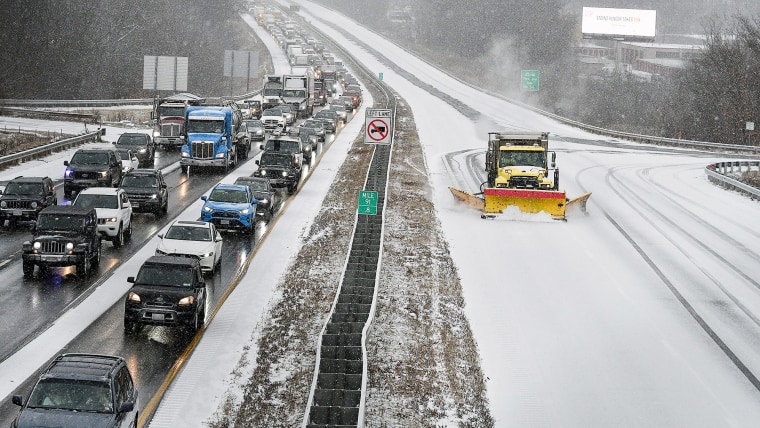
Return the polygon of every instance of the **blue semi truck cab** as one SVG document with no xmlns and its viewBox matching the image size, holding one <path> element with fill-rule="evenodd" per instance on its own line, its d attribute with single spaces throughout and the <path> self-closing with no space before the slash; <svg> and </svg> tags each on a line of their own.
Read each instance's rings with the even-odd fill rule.
<svg viewBox="0 0 760 428">
<path fill-rule="evenodd" d="M 235 104 L 231 104 L 223 106 L 191 106 L 187 108 L 186 118 L 187 128 L 187 139 L 181 150 L 180 164 L 183 172 L 187 172 L 189 167 L 219 167 L 230 170 L 237 164 L 238 160 L 247 158 L 250 150 L 250 142 L 245 132 L 240 132 L 240 125 L 242 121 L 242 114 Z"/>
</svg>

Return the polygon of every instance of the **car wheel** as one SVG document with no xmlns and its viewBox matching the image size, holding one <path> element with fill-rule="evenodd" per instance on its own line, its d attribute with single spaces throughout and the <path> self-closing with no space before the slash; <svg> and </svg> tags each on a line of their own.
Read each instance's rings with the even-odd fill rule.
<svg viewBox="0 0 760 428">
<path fill-rule="evenodd" d="M 124 234 L 122 226 L 120 225 L 117 234 L 117 235 L 112 238 L 112 242 L 114 247 L 121 247 L 124 243 Z"/>
<path fill-rule="evenodd" d="M 95 266 L 99 266 L 101 258 L 101 250 L 102 246 L 98 245 L 97 249 L 91 260 L 91 264 Z"/>
<path fill-rule="evenodd" d="M 32 277 L 34 270 L 35 265 L 31 262 L 23 261 L 22 268 L 24 277 L 28 278 Z"/>
<path fill-rule="evenodd" d="M 135 334 L 139 328 L 139 324 L 137 322 L 129 320 L 125 318 L 124 321 L 124 330 L 126 334 Z"/>
<path fill-rule="evenodd" d="M 89 260 L 85 258 L 84 257 L 82 261 L 77 263 L 76 266 L 76 272 L 78 277 L 82 278 L 86 277 L 89 273 L 89 269 L 90 265 Z"/>
<path fill-rule="evenodd" d="M 132 220 L 130 216 L 130 221 L 126 231 L 124 233 L 124 238 L 125 242 L 127 242 L 131 241 L 132 235 Z"/>
</svg>

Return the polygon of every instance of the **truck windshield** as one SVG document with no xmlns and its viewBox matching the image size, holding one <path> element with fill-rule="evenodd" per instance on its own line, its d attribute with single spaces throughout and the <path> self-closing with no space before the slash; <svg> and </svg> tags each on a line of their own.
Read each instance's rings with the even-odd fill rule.
<svg viewBox="0 0 760 428">
<path fill-rule="evenodd" d="M 190 287 L 192 284 L 193 272 L 190 268 L 183 266 L 157 265 L 142 265 L 135 280 L 135 284 L 146 285 L 150 285 L 176 287 Z"/>
<path fill-rule="evenodd" d="M 98 153 L 86 152 L 76 152 L 72 158 L 71 163 L 74 164 L 83 164 L 104 165 L 108 165 L 109 161 L 109 157 L 107 153 L 103 153 L 99 152 Z"/>
<path fill-rule="evenodd" d="M 545 152 L 509 151 L 501 151 L 499 167 L 514 166 L 524 166 L 545 167 Z"/>
<path fill-rule="evenodd" d="M 282 90 L 283 89 L 277 88 L 265 88 L 264 91 L 264 96 L 273 96 L 277 97 L 281 96 Z"/>
<path fill-rule="evenodd" d="M 301 98 L 305 97 L 305 92 L 303 89 L 299 90 L 294 90 L 290 89 L 288 90 L 284 90 L 283 93 L 283 97 L 288 98 L 292 98 L 301 97 Z"/>
<path fill-rule="evenodd" d="M 86 208 L 94 208 L 117 209 L 119 208 L 119 197 L 115 195 L 87 194 L 80 194 L 75 200 L 73 205 L 76 206 Z"/>
<path fill-rule="evenodd" d="M 158 113 L 159 117 L 185 117 L 185 106 L 159 106 Z"/>
<path fill-rule="evenodd" d="M 187 129 L 188 133 L 205 133 L 222 134 L 224 129 L 224 120 L 188 120 Z"/>
</svg>

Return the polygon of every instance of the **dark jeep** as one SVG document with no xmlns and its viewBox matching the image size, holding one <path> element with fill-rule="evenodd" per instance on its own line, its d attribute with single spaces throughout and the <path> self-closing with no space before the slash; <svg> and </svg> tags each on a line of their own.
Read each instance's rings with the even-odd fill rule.
<svg viewBox="0 0 760 428">
<path fill-rule="evenodd" d="M 0 196 L 0 227 L 7 219 L 9 227 L 13 227 L 18 221 L 35 221 L 40 211 L 45 208 L 52 205 L 57 205 L 57 199 L 52 179 L 48 177 L 20 177 L 15 178 L 8 183 Z"/>
<path fill-rule="evenodd" d="M 134 212 L 149 212 L 161 217 L 166 214 L 168 210 L 168 196 L 167 185 L 162 174 L 161 170 L 151 169 L 138 169 L 130 171 L 123 176 L 120 187 L 126 192 Z"/>
<path fill-rule="evenodd" d="M 297 187 L 301 177 L 301 168 L 292 154 L 282 152 L 270 151 L 265 151 L 261 156 L 261 158 L 255 161 L 258 169 L 252 173 L 254 177 L 260 177 L 269 178 L 270 182 L 273 187 L 285 187 L 289 193 L 293 193 Z"/>
<path fill-rule="evenodd" d="M 128 293 L 125 303 L 124 324 L 125 332 L 129 334 L 137 332 L 142 324 L 178 326 L 182 324 L 195 333 L 203 326 L 205 319 L 206 292 L 200 262 L 197 258 L 170 256 L 152 256 L 143 263 L 136 277 L 128 277 L 127 281 L 134 284 Z"/>
<path fill-rule="evenodd" d="M 116 151 L 113 147 L 106 148 L 90 148 L 77 150 L 70 161 L 63 161 L 67 168 L 64 174 L 64 194 L 67 198 L 73 193 L 89 187 L 117 187 L 121 181 L 122 173 L 122 163 Z"/>
<path fill-rule="evenodd" d="M 154 165 L 155 146 L 150 135 L 143 133 L 124 133 L 119 136 L 116 142 L 112 143 L 118 148 L 129 149 L 137 156 L 140 168 L 151 167 Z"/>
<path fill-rule="evenodd" d="M 66 428 L 93 427 L 125 428 L 137 426 L 138 412 L 138 393 L 125 359 L 117 356 L 90 354 L 62 354 L 55 358 L 40 375 L 25 403 L 22 395 L 14 395 L 11 402 L 22 407 L 11 426 L 19 428 L 50 426 Z"/>
<path fill-rule="evenodd" d="M 56 205 L 45 208 L 39 213 L 36 224 L 33 229 L 33 239 L 22 244 L 23 275 L 31 278 L 36 264 L 41 268 L 50 267 L 61 267 L 75 265 L 77 274 L 83 276 L 90 272 L 92 267 L 99 265 L 101 254 L 101 242 L 97 227 L 97 216 L 94 208 L 84 208 L 72 206 L 60 206 Z"/>
</svg>

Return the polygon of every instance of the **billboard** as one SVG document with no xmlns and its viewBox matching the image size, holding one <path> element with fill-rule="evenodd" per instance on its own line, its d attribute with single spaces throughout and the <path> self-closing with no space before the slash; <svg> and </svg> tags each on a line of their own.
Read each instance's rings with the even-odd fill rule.
<svg viewBox="0 0 760 428">
<path fill-rule="evenodd" d="M 188 57 L 150 56 L 144 56 L 143 89 L 158 90 L 187 91 L 188 69 Z"/>
<path fill-rule="evenodd" d="M 610 39 L 644 41 L 653 41 L 655 36 L 656 16 L 656 10 L 622 9 L 583 7 L 581 29 L 584 38 L 599 39 Z"/>
</svg>

